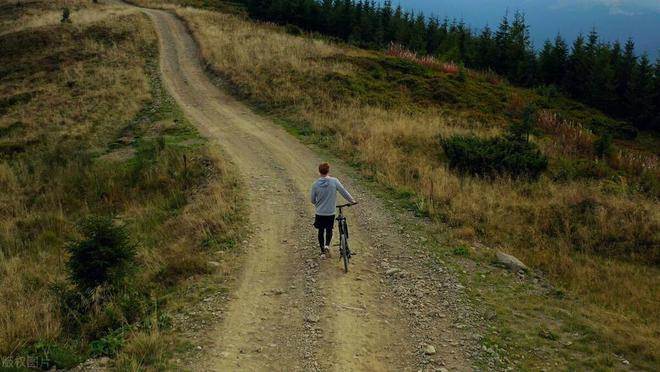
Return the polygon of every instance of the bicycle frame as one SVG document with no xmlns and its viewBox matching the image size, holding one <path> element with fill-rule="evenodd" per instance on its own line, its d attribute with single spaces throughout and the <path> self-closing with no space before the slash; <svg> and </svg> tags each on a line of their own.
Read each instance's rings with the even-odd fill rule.
<svg viewBox="0 0 660 372">
<path fill-rule="evenodd" d="M 347 220 L 343 213 L 342 208 L 345 206 L 338 206 L 339 213 L 336 219 L 338 223 L 339 230 L 340 236 L 345 235 L 347 240 L 348 238 L 348 229 Z"/>
<path fill-rule="evenodd" d="M 348 273 L 348 265 L 350 258 L 352 255 L 349 248 L 348 239 L 348 229 L 347 220 L 343 213 L 343 208 L 351 206 L 355 204 L 349 204 L 341 205 L 337 206 L 338 211 L 338 215 L 336 219 L 338 223 L 339 230 L 340 236 L 340 259 L 342 259 L 344 264 L 344 271 Z"/>
</svg>

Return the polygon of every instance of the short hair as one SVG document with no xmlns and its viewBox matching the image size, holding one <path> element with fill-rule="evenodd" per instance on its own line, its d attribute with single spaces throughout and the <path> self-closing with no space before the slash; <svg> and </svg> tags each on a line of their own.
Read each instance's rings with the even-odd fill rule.
<svg viewBox="0 0 660 372">
<path fill-rule="evenodd" d="M 319 164 L 319 173 L 322 175 L 326 175 L 329 173 L 330 169 L 330 165 L 326 162 Z"/>
</svg>

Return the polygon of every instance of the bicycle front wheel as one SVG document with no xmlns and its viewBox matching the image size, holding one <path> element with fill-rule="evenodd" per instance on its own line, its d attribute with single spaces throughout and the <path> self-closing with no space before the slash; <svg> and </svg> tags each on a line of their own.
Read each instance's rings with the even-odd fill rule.
<svg viewBox="0 0 660 372">
<path fill-rule="evenodd" d="M 346 273 L 348 272 L 349 256 L 349 252 L 348 243 L 345 235 L 342 235 L 341 238 L 340 242 L 341 246 L 341 254 L 343 262 L 345 274 Z"/>
</svg>

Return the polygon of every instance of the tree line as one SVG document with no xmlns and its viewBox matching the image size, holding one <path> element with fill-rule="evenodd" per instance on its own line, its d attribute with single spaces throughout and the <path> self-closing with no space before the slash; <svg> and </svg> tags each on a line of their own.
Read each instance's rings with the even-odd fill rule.
<svg viewBox="0 0 660 372">
<path fill-rule="evenodd" d="M 471 29 L 462 21 L 427 17 L 423 14 L 403 10 L 401 6 L 393 7 L 390 0 L 380 3 L 370 0 L 239 0 L 245 4 L 252 17 L 281 24 L 292 24 L 308 31 L 319 32 L 362 47 L 376 49 L 387 48 L 392 42 L 418 53 L 436 56 L 442 59 L 460 63 L 470 68 L 482 70 L 491 70 L 505 77 L 514 84 L 526 87 L 542 86 L 554 86 L 570 97 L 599 109 L 612 116 L 630 122 L 640 129 L 660 130 L 660 59 L 651 62 L 647 54 L 636 56 L 634 40 L 629 39 L 623 45 L 618 41 L 611 43 L 601 41 L 595 29 L 587 35 L 580 35 L 570 44 L 560 35 L 546 42 L 540 51 L 536 52 L 530 38 L 529 27 L 522 12 L 515 12 L 512 17 L 505 15 L 495 30 L 487 26 L 480 30 Z"/>
</svg>

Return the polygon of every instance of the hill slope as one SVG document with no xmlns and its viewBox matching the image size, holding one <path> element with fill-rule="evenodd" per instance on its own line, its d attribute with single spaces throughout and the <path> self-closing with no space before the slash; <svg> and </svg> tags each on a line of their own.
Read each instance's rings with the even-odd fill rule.
<svg viewBox="0 0 660 372">
<path fill-rule="evenodd" d="M 559 96 L 514 88 L 492 77 L 468 71 L 457 74 L 443 72 L 442 67 L 424 66 L 408 60 L 334 44 L 319 39 L 288 35 L 283 29 L 247 21 L 236 16 L 181 8 L 176 12 L 189 23 L 210 66 L 235 92 L 306 139 L 321 144 L 359 167 L 362 173 L 407 198 L 414 209 L 449 228 L 454 244 L 476 245 L 477 240 L 504 248 L 541 270 L 583 304 L 573 309 L 585 319 L 563 330 L 586 327 L 590 340 L 611 345 L 611 353 L 623 353 L 642 365 L 652 366 L 657 360 L 657 304 L 658 214 L 658 158 L 635 142 L 618 141 L 616 151 L 604 161 L 596 155 L 595 144 L 598 138 L 589 128 L 611 122 L 601 114 Z M 440 140 L 460 133 L 485 137 L 502 134 L 510 123 L 521 122 L 525 108 L 531 102 L 541 109 L 537 114 L 538 135 L 532 138 L 550 159 L 549 169 L 536 183 L 499 176 L 493 179 L 462 176 L 447 168 Z M 613 363 L 603 353 L 587 363 Z M 486 286 L 493 302 L 498 303 L 497 290 Z M 531 332 L 520 324 L 518 336 Z M 501 308 L 510 314 L 526 309 Z"/>
<path fill-rule="evenodd" d="M 69 367 L 85 355 L 117 355 L 115 368 L 165 368 L 172 345 L 163 334 L 171 307 L 183 308 L 176 321 L 199 347 L 192 348 L 191 368 L 252 368 L 329 369 L 415 367 L 421 368 L 618 369 L 654 369 L 658 362 L 658 177 L 657 158 L 640 143 L 617 140 L 615 152 L 587 128 L 620 127 L 602 114 L 551 93 L 514 89 L 493 76 L 420 63 L 414 56 L 395 57 L 338 45 L 232 15 L 188 9 L 175 10 L 193 32 L 208 66 L 220 77 L 216 81 L 306 141 L 322 146 L 320 155 L 212 85 L 202 69 L 196 47 L 183 26 L 170 14 L 151 11 L 161 43 L 161 68 L 166 85 L 182 111 L 164 91 L 156 70 L 154 32 L 146 18 L 126 8 L 84 13 L 90 2 L 71 2 L 73 24 L 58 24 L 59 3 L 37 1 L 22 9 L 30 29 L 3 18 L 0 83 L 0 178 L 2 203 L 11 206 L 1 214 L 0 313 L 0 351 L 3 356 L 42 355 L 61 367 Z M 116 215 L 115 224 L 140 244 L 129 286 L 112 286 L 79 310 L 68 307 L 82 298 L 67 268 L 69 242 L 82 240 L 75 222 L 91 215 Z M 451 169 L 441 141 L 461 134 L 484 138 L 510 136 L 510 123 L 522 124 L 529 102 L 538 106 L 531 141 L 549 157 L 549 167 L 538 180 L 504 176 L 474 177 Z M 315 166 L 323 158 L 333 159 L 334 169 L 363 203 L 350 214 L 353 246 L 360 252 L 346 276 L 333 261 L 317 264 L 312 232 L 306 216 L 313 211 L 304 198 Z M 247 251 L 243 268 L 228 297 L 225 273 L 233 267 L 230 256 L 240 224 L 236 180 L 230 165 L 214 152 L 223 146 L 243 176 L 254 234 L 240 245 Z M 514 274 L 493 265 L 494 248 L 515 253 L 536 270 Z M 207 287 L 197 279 L 219 266 L 222 274 Z M 187 120 L 191 120 L 211 142 L 201 139 Z M 76 25 L 76 14 L 86 14 L 87 23 Z M 361 177 L 335 156 L 354 164 Z M 47 45 L 51 48 L 26 49 L 23 45 Z M 37 15 L 45 10 L 49 15 L 42 24 Z"/>
<path fill-rule="evenodd" d="M 41 367 L 70 368 L 88 356 L 116 356 L 124 368 L 165 366 L 171 346 L 168 331 L 170 307 L 176 307 L 186 290 L 202 275 L 214 271 L 207 264 L 209 249 L 229 249 L 240 228 L 238 186 L 231 166 L 210 147 L 183 116 L 161 85 L 156 62 L 156 36 L 148 19 L 134 9 L 81 2 L 31 1 L 27 2 L 3 1 L 0 65 L 0 255 L 0 356 L 4 367 L 25 367 L 25 357 L 38 358 Z M 99 287 L 92 297 L 77 287 L 68 268 L 71 244 L 84 238 L 78 223 L 100 216 L 111 216 L 114 225 L 126 232 L 136 249 L 134 269 L 128 282 Z M 64 4 L 72 6 L 71 23 L 59 24 Z"/>
</svg>

